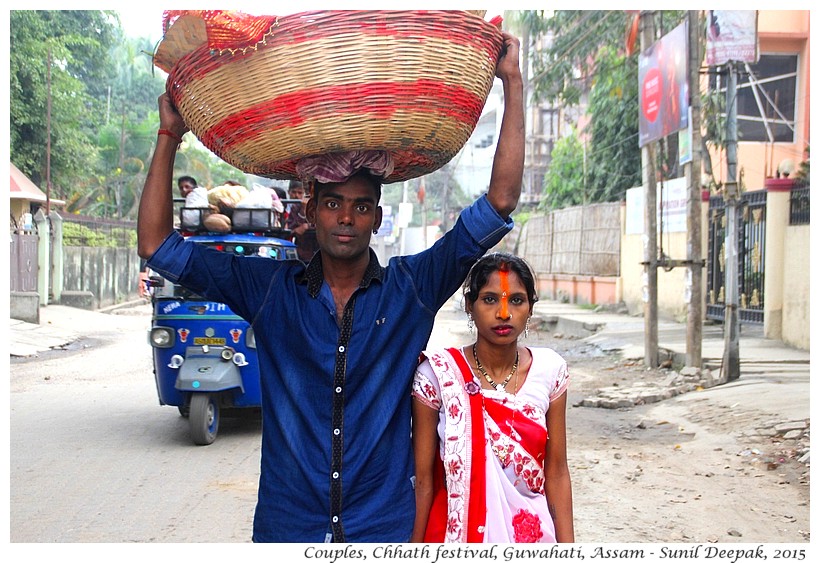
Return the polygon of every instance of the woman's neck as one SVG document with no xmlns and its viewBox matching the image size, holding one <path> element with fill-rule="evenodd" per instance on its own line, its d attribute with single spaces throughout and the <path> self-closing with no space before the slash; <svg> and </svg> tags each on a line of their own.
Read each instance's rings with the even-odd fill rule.
<svg viewBox="0 0 820 563">
<path fill-rule="evenodd" d="M 481 367 L 495 380 L 497 379 L 502 380 L 508 374 L 515 364 L 516 360 L 519 356 L 517 342 L 515 342 L 505 345 L 493 345 L 479 340 L 465 349 L 465 356 L 473 358 L 477 365 L 474 367 Z"/>
</svg>

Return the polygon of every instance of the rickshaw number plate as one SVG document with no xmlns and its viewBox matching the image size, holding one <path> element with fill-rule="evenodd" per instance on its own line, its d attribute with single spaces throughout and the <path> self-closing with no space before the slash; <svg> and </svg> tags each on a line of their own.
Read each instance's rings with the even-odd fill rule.
<svg viewBox="0 0 820 563">
<path fill-rule="evenodd" d="M 204 337 L 194 337 L 194 345 L 226 345 L 226 338 Z"/>
</svg>

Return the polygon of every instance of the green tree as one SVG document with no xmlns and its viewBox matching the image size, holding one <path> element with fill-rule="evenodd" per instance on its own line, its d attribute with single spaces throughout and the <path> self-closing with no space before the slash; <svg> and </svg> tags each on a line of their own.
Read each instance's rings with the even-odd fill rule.
<svg viewBox="0 0 820 563">
<path fill-rule="evenodd" d="M 88 214 L 134 219 L 137 213 L 139 198 L 156 138 L 156 125 L 158 121 L 156 97 L 164 90 L 164 79 L 154 73 L 152 62 L 147 50 L 151 48 L 148 40 L 126 38 L 118 28 L 117 39 L 109 53 L 113 71 L 109 76 L 109 84 L 104 90 L 106 110 L 105 122 L 96 140 L 101 152 L 101 167 L 99 171 L 99 186 L 92 187 L 99 195 L 95 203 L 84 208 L 70 209 Z"/>
<path fill-rule="evenodd" d="M 108 11 L 11 11 L 10 94 L 11 132 L 11 160 L 37 184 L 45 185 L 48 154 L 54 197 L 67 199 L 69 211 L 86 214 L 134 218 L 147 163 L 155 142 L 157 117 L 156 98 L 164 88 L 164 79 L 154 73 L 149 53 L 152 47 L 146 39 L 134 40 L 125 37 L 115 13 Z M 47 152 L 47 107 L 51 103 L 51 147 Z"/>
<path fill-rule="evenodd" d="M 582 132 L 589 138 L 587 156 L 587 196 L 589 202 L 614 201 L 624 198 L 625 190 L 641 184 L 641 155 L 637 140 L 639 103 L 638 90 L 638 48 L 630 52 L 625 42 L 626 33 L 636 14 L 628 11 L 576 10 L 563 10 L 550 13 L 540 11 L 541 26 L 536 26 L 547 40 L 543 49 L 532 53 L 534 97 L 536 101 L 557 102 L 567 106 L 581 105 L 586 100 L 589 123 Z M 682 21 L 685 12 L 655 12 L 658 39 Z"/>
<path fill-rule="evenodd" d="M 626 26 L 632 16 L 625 11 L 585 10 L 558 10 L 553 12 L 539 11 L 541 25 L 531 25 L 550 39 L 544 49 L 532 52 L 534 98 L 541 101 L 558 101 L 569 107 L 580 104 L 583 96 L 589 89 L 597 68 L 598 51 L 605 45 L 623 45 Z"/>
<path fill-rule="evenodd" d="M 558 140 L 555 144 L 551 157 L 551 163 L 544 180 L 544 197 L 538 207 L 539 211 L 546 211 L 552 209 L 558 209 L 583 204 L 586 198 L 584 150 L 583 146 L 574 129 L 571 134 Z"/>
<path fill-rule="evenodd" d="M 442 168 L 424 176 L 425 198 L 425 205 L 428 213 L 427 224 L 432 224 L 434 220 L 439 220 L 443 231 L 447 231 L 453 226 L 460 211 L 472 202 L 472 198 L 468 197 L 455 177 L 455 170 L 457 166 L 457 160 L 446 163 Z M 413 194 L 417 194 L 421 179 L 415 181 Z M 414 218 L 414 225 L 421 225 L 420 215 Z"/>
<path fill-rule="evenodd" d="M 641 173 L 642 167 L 640 150 L 638 146 L 638 114 L 639 110 L 638 93 L 639 89 L 637 65 L 612 48 L 603 48 L 598 55 L 598 69 L 589 96 L 589 112 L 592 118 L 586 129 L 590 139 L 590 152 L 588 156 L 588 176 L 589 200 L 593 202 L 616 201 L 625 198 L 626 189 L 641 185 L 642 179 Z"/>
<path fill-rule="evenodd" d="M 195 177 L 199 186 L 209 188 L 222 185 L 229 180 L 234 180 L 245 186 L 250 188 L 248 176 L 243 172 L 221 159 L 199 142 L 192 134 L 187 134 L 185 143 L 178 152 L 174 168 L 174 178 L 184 175 Z"/>
<path fill-rule="evenodd" d="M 11 120 L 10 143 L 12 161 L 37 184 L 43 184 L 46 178 L 47 117 L 49 101 L 51 106 L 51 150 L 50 154 L 51 178 L 57 194 L 65 195 L 92 170 L 96 169 L 98 153 L 92 137 L 102 122 L 102 107 L 86 84 L 102 81 L 106 74 L 107 51 L 114 37 L 106 15 L 99 11 L 10 11 L 10 113 Z"/>
</svg>

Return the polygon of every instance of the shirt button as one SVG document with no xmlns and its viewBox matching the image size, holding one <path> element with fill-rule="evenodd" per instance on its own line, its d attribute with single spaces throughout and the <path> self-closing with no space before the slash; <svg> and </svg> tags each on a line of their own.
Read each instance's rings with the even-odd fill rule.
<svg viewBox="0 0 820 563">
<path fill-rule="evenodd" d="M 334 479 L 338 479 L 339 477 L 339 473 L 337 472 L 333 472 L 332 476 Z"/>
<path fill-rule="evenodd" d="M 340 353 L 344 353 L 345 351 L 345 347 L 343 346 L 339 346 L 338 350 Z"/>
<path fill-rule="evenodd" d="M 333 516 L 332 521 L 335 523 L 337 523 L 339 520 L 338 516 Z"/>
<path fill-rule="evenodd" d="M 336 428 L 337 429 L 334 429 L 333 433 L 338 436 L 340 433 L 340 429 Z"/>
<path fill-rule="evenodd" d="M 335 393 L 340 393 L 342 392 L 342 388 L 339 386 L 337 386 L 335 391 L 337 392 Z"/>
</svg>

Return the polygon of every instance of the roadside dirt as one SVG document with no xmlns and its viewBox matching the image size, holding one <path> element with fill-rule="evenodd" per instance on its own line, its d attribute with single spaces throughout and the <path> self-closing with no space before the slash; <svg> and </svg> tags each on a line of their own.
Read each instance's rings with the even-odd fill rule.
<svg viewBox="0 0 820 563">
<path fill-rule="evenodd" d="M 663 369 L 646 370 L 641 362 L 622 361 L 618 354 L 608 354 L 581 339 L 559 338 L 547 331 L 532 331 L 526 345 L 552 347 L 568 361 L 571 375 L 568 408 L 568 453 L 573 482 L 576 541 L 587 543 L 808 543 L 810 539 L 809 464 L 799 461 L 808 448 L 808 438 L 788 439 L 771 431 L 782 420 L 750 403 L 725 404 L 711 398 L 709 393 L 694 391 L 657 402 L 616 409 L 579 406 L 587 398 L 596 396 L 600 389 L 615 386 L 626 389 L 641 384 L 667 382 L 671 372 Z M 447 306 L 438 313 L 430 347 L 465 344 L 472 341 L 464 322 L 463 312 Z M 43 353 L 38 359 L 16 359 L 12 363 L 39 362 L 66 352 L 58 351 Z M 148 315 L 144 306 L 116 312 L 120 314 Z M 70 345 L 70 351 L 80 351 L 91 342 L 79 341 Z M 12 378 L 12 391 L 19 384 Z"/>
<path fill-rule="evenodd" d="M 594 396 L 600 388 L 615 386 L 626 388 L 637 384 L 663 382 L 671 375 L 668 369 L 647 370 L 641 362 L 619 360 L 618 354 L 606 354 L 581 340 L 558 338 L 543 332 L 530 337 L 529 345 L 551 347 L 563 355 L 569 364 L 572 380 L 569 398 L 568 429 L 569 456 L 573 480 L 576 539 L 581 542 L 742 542 L 746 543 L 805 542 L 810 541 L 809 464 L 797 461 L 808 448 L 806 440 L 790 440 L 760 432 L 777 424 L 772 415 L 755 411 L 743 405 L 724 406 L 695 391 L 658 402 L 617 409 L 579 406 L 584 398 Z"/>
</svg>

